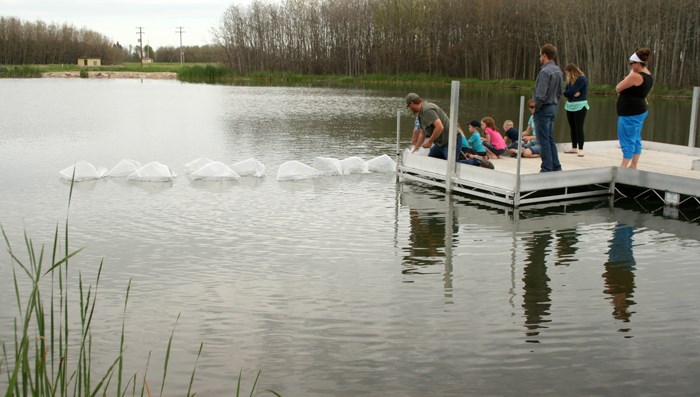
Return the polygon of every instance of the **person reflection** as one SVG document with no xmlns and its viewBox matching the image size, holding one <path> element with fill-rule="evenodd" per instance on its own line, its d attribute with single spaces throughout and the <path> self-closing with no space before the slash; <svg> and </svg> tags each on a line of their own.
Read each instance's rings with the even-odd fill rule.
<svg viewBox="0 0 700 397">
<path fill-rule="evenodd" d="M 534 233 L 528 237 L 525 243 L 525 248 L 527 256 L 525 264 L 523 282 L 523 305 L 525 320 L 526 336 L 531 337 L 539 336 L 539 329 L 548 328 L 541 324 L 552 321 L 546 318 L 550 315 L 551 300 L 550 297 L 551 289 L 548 284 L 550 280 L 546 271 L 546 254 L 552 239 L 552 235 L 550 231 L 542 231 Z M 529 339 L 528 342 L 533 343 L 540 343 L 535 339 Z"/>
<path fill-rule="evenodd" d="M 633 254 L 633 242 L 634 228 L 624 224 L 617 224 L 613 232 L 612 238 L 609 242 L 608 260 L 605 264 L 605 271 L 602 276 L 604 279 L 605 286 L 604 293 L 609 295 L 613 308 L 612 314 L 615 319 L 620 320 L 626 323 L 630 321 L 631 316 L 634 312 L 629 308 L 636 303 L 633 299 L 635 285 L 634 272 L 636 264 Z M 629 332 L 629 328 L 621 328 L 620 332 Z"/>
<path fill-rule="evenodd" d="M 403 274 L 417 274 L 422 273 L 419 268 L 429 265 L 441 264 L 445 262 L 446 252 L 446 238 L 453 239 L 457 232 L 458 227 L 456 219 L 452 215 L 452 236 L 446 236 L 447 228 L 447 218 L 448 214 L 437 212 L 421 212 L 415 209 L 409 209 L 410 225 L 409 246 L 404 249 L 408 253 L 403 257 L 404 265 Z"/>
<path fill-rule="evenodd" d="M 575 228 L 558 231 L 556 233 L 557 241 L 556 246 L 557 258 L 554 265 L 567 265 L 572 262 L 576 261 L 575 257 L 577 250 L 579 234 Z"/>
</svg>

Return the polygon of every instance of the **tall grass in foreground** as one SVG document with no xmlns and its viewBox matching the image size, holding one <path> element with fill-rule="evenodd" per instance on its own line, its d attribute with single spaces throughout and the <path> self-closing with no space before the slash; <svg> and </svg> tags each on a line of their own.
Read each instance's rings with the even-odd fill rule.
<svg viewBox="0 0 700 397">
<path fill-rule="evenodd" d="M 0 67 L 0 78 L 38 78 L 42 77 L 42 70 L 40 67 L 29 65 L 22 65 L 18 66 Z"/>
<path fill-rule="evenodd" d="M 8 351 L 7 341 L 2 341 L 2 353 L 0 357 L 0 377 L 7 376 L 7 388 L 4 393 L 4 397 L 23 396 L 57 396 L 90 397 L 100 395 L 135 396 L 138 392 L 141 397 L 152 395 L 147 376 L 151 353 L 142 378 L 137 372 L 125 379 L 124 371 L 125 333 L 125 319 L 131 284 L 131 280 L 126 289 L 119 350 L 119 354 L 111 363 L 103 375 L 93 378 L 97 369 L 93 368 L 92 355 L 93 344 L 91 328 L 94 317 L 97 292 L 104 261 L 100 261 L 94 286 L 85 284 L 80 273 L 77 287 L 80 329 L 76 330 L 70 327 L 69 313 L 73 313 L 73 291 L 68 284 L 70 260 L 83 249 L 69 250 L 68 220 L 66 220 L 64 234 L 61 242 L 58 224 L 55 229 L 50 260 L 45 259 L 45 246 L 38 248 L 25 232 L 26 259 L 13 249 L 4 227 L 0 226 L 12 264 L 13 284 L 19 317 L 14 320 L 14 346 Z M 168 341 L 159 394 L 161 397 L 165 388 L 170 355 L 174 333 L 174 328 Z M 189 382 L 186 397 L 195 396 L 192 390 L 196 369 L 203 347 L 201 342 L 198 354 Z M 40 287 L 47 284 L 50 275 L 50 293 L 47 308 Z M 260 374 L 259 370 L 249 396 L 254 395 Z M 240 372 L 235 396 L 241 393 Z M 26 275 L 28 283 L 20 281 L 18 273 Z M 73 190 L 71 181 L 68 203 L 69 209 Z M 267 390 L 278 397 L 276 392 Z"/>
</svg>

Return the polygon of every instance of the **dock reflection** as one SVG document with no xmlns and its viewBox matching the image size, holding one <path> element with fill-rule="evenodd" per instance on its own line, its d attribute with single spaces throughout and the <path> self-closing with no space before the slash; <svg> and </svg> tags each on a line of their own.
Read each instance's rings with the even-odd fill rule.
<svg viewBox="0 0 700 397">
<path fill-rule="evenodd" d="M 402 258 L 402 274 L 407 275 L 434 274 L 443 274 L 444 295 L 447 299 L 446 303 L 451 303 L 453 287 L 453 242 L 458 238 L 459 224 L 455 211 L 453 198 L 449 195 L 441 197 L 422 197 L 417 200 L 411 200 L 412 195 L 408 194 L 408 198 L 403 192 L 397 191 L 397 211 L 400 206 L 408 204 L 409 232 L 407 246 L 403 247 L 404 254 Z"/>
<path fill-rule="evenodd" d="M 577 294 L 576 288 L 589 288 L 569 279 L 579 272 L 594 272 L 590 276 L 602 278 L 602 283 L 598 282 L 599 298 L 611 302 L 610 321 L 614 328 L 626 338 L 632 338 L 631 322 L 635 314 L 636 264 L 634 239 L 639 230 L 662 230 L 682 238 L 696 239 L 697 225 L 663 217 L 660 213 L 648 214 L 618 206 L 611 200 L 603 200 L 565 204 L 526 211 L 509 211 L 477 201 L 454 198 L 430 187 L 409 185 L 401 185 L 397 191 L 396 224 L 396 245 L 400 250 L 401 270 L 404 282 L 411 283 L 417 281 L 416 275 L 442 275 L 446 303 L 453 303 L 453 292 L 461 286 L 455 279 L 453 264 L 453 254 L 465 262 L 482 260 L 481 252 L 493 253 L 505 247 L 493 245 L 504 233 L 512 234 L 512 246 L 507 248 L 509 253 L 511 287 L 507 298 L 515 316 L 521 317 L 517 324 L 524 333 L 526 343 L 540 343 L 556 321 L 554 314 L 559 296 L 554 287 L 563 288 L 562 308 L 573 304 L 571 294 Z M 507 265 L 509 262 L 493 262 L 494 265 Z M 491 260 L 498 256 L 486 255 Z M 497 269 L 493 275 L 500 276 Z"/>
<path fill-rule="evenodd" d="M 552 291 L 549 285 L 550 278 L 547 274 L 546 257 L 549 246 L 552 240 L 552 233 L 547 231 L 533 233 L 525 239 L 525 250 L 527 255 L 523 272 L 523 301 L 522 305 L 525 319 L 524 325 L 527 330 L 526 335 L 531 338 L 539 335 L 540 329 L 547 328 L 544 324 L 552 321 L 549 319 L 551 304 L 551 300 L 550 295 Z M 540 342 L 536 339 L 529 339 L 528 342 L 535 343 Z"/>
</svg>

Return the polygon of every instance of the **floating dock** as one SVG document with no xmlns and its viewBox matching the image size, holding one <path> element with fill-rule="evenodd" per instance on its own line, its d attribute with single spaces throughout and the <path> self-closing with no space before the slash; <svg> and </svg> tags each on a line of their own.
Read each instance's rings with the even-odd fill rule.
<svg viewBox="0 0 700 397">
<path fill-rule="evenodd" d="M 420 182 L 443 188 L 448 192 L 454 191 L 517 208 L 523 205 L 608 196 L 634 197 L 650 196 L 661 200 L 666 206 L 700 205 L 700 150 L 695 145 L 700 87 L 694 87 L 688 147 L 645 141 L 637 169 L 620 168 L 622 154 L 617 141 L 586 142 L 584 157 L 564 152 L 572 145 L 568 143 L 556 145 L 563 171 L 540 173 L 541 158 L 502 157 L 492 161 L 496 169 L 483 168 L 455 162 L 453 145 L 456 140 L 460 82 L 453 80 L 451 93 L 448 161 L 400 150 L 400 125 L 401 111 L 397 112 L 397 179 Z M 519 131 L 523 131 L 525 96 L 520 96 Z"/>
<path fill-rule="evenodd" d="M 700 149 L 683 146 L 649 142 L 643 142 L 644 147 L 637 170 L 619 168 L 622 155 L 617 141 L 586 142 L 584 157 L 563 153 L 571 144 L 558 144 L 559 156 L 563 171 L 559 172 L 539 173 L 541 160 L 537 158 L 520 158 L 503 157 L 492 161 L 495 170 L 452 162 L 453 169 L 449 169 L 447 161 L 405 152 L 400 154 L 397 168 L 399 180 L 415 181 L 514 207 L 531 204 L 604 196 L 638 197 L 651 195 L 671 206 L 700 204 Z"/>
</svg>

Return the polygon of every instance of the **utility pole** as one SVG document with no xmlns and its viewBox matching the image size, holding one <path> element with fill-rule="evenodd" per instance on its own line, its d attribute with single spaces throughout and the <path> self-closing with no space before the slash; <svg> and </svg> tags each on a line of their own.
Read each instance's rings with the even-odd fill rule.
<svg viewBox="0 0 700 397">
<path fill-rule="evenodd" d="M 180 34 L 180 59 L 181 67 L 183 67 L 184 61 L 184 53 L 182 43 L 182 34 L 186 32 L 184 32 L 184 27 L 181 26 L 176 28 L 179 29 L 175 32 Z"/>
<path fill-rule="evenodd" d="M 143 50 L 142 37 L 144 32 L 142 31 L 143 27 L 137 27 L 138 31 L 137 33 L 139 36 L 138 43 L 139 41 L 140 55 L 140 62 L 142 68 L 143 66 Z"/>
</svg>

